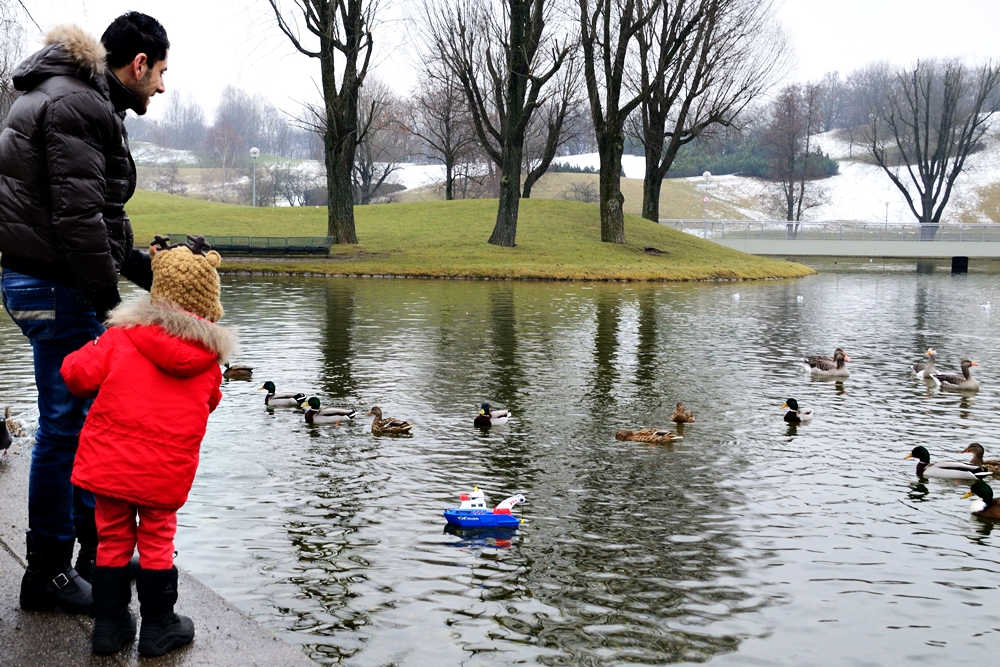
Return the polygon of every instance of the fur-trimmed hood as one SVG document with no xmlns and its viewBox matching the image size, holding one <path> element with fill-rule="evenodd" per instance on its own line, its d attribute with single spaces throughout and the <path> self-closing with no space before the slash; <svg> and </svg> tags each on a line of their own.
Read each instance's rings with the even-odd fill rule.
<svg viewBox="0 0 1000 667">
<path fill-rule="evenodd" d="M 108 325 L 125 329 L 155 325 L 171 337 L 197 344 L 211 352 L 219 363 L 225 363 L 237 352 L 238 344 L 236 335 L 228 328 L 211 322 L 181 309 L 158 304 L 154 305 L 144 300 L 136 300 L 121 304 L 112 311 L 108 320 Z M 130 336 L 137 345 L 142 347 L 134 337 Z M 157 360 L 158 365 L 163 365 Z"/>
<path fill-rule="evenodd" d="M 106 70 L 106 49 L 100 41 L 77 26 L 71 25 L 61 25 L 52 29 L 45 37 L 44 48 L 29 57 L 17 67 L 12 77 L 15 88 L 20 91 L 26 92 L 35 88 L 43 81 L 54 76 L 72 76 L 84 81 L 94 83 L 107 96 L 107 84 L 103 75 Z"/>
</svg>

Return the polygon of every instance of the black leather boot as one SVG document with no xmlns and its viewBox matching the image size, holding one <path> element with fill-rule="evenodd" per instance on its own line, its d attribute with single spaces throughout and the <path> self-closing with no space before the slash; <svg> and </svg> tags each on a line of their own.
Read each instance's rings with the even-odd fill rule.
<svg viewBox="0 0 1000 667">
<path fill-rule="evenodd" d="M 92 651 L 98 654 L 109 654 L 118 652 L 121 648 L 135 639 L 136 631 L 136 620 L 129 610 L 129 604 L 131 600 L 131 570 L 129 565 L 117 568 L 103 567 L 95 567 L 93 575 L 93 615 L 95 620 L 92 638 Z"/>
<path fill-rule="evenodd" d="M 50 611 L 58 607 L 67 613 L 90 614 L 93 603 L 91 585 L 80 577 L 71 565 L 73 546 L 73 540 L 59 541 L 41 539 L 30 531 L 27 536 L 27 554 L 28 566 L 21 583 L 19 602 L 22 609 L 30 611 Z"/>
<path fill-rule="evenodd" d="M 96 565 L 96 561 L 98 538 L 94 516 L 92 514 L 85 516 L 78 516 L 74 519 L 76 538 L 80 545 L 80 549 L 77 555 L 76 563 L 74 568 L 82 579 L 92 583 L 94 569 Z"/>
<path fill-rule="evenodd" d="M 144 656 L 160 656 L 174 649 L 188 644 L 194 639 L 194 625 L 191 619 L 174 613 L 173 608 L 178 596 L 177 592 L 178 570 L 174 567 L 169 570 L 149 570 L 140 568 L 136 576 L 136 585 L 140 606 L 141 622 L 138 652 Z"/>
</svg>

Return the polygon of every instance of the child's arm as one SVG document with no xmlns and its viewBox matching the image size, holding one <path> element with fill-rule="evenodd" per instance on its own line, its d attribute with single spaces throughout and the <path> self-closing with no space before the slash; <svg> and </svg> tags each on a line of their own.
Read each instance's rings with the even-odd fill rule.
<svg viewBox="0 0 1000 667">
<path fill-rule="evenodd" d="M 80 398 L 90 398 L 95 397 L 108 372 L 108 360 L 117 335 L 117 330 L 111 329 L 99 338 L 87 343 L 77 351 L 72 353 L 65 358 L 60 370 L 62 376 L 72 394 Z"/>
<path fill-rule="evenodd" d="M 214 411 L 218 406 L 222 398 L 222 394 L 220 389 L 222 378 L 221 371 L 216 368 L 214 375 L 213 389 L 209 399 L 209 405 L 210 413 Z"/>
</svg>

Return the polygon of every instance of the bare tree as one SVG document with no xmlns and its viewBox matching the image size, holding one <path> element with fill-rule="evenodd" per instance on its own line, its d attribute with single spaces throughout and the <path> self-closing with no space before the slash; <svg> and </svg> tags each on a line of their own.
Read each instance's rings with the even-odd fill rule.
<svg viewBox="0 0 1000 667">
<path fill-rule="evenodd" d="M 932 240 L 955 183 L 970 153 L 977 148 L 992 124 L 994 115 L 1000 107 L 1000 64 L 991 61 L 973 68 L 956 61 L 930 61 L 917 61 L 914 67 L 897 69 L 888 86 L 888 95 L 879 99 L 869 96 L 868 123 L 861 129 L 866 150 L 904 196 L 911 211 L 921 224 L 921 240 Z"/>
<path fill-rule="evenodd" d="M 704 10 L 696 0 L 578 0 L 584 72 L 600 160 L 600 189 L 601 241 L 625 244 L 623 198 L 620 178 L 627 120 L 649 93 L 650 85 L 631 85 L 627 77 L 637 66 L 635 60 L 639 35 L 655 22 L 659 26 L 657 34 L 670 36 L 670 47 L 659 49 L 655 62 L 648 63 L 647 80 L 653 82 L 662 78 L 681 47 L 702 22 Z"/>
<path fill-rule="evenodd" d="M 154 122 L 151 128 L 150 139 L 159 146 L 177 149 L 192 150 L 200 147 L 205 138 L 207 130 L 203 108 L 189 95 L 183 95 L 177 91 L 172 91 L 168 97 L 163 119 L 158 122 Z"/>
<path fill-rule="evenodd" d="M 526 134 L 524 157 L 524 168 L 527 173 L 524 179 L 522 189 L 522 198 L 529 198 L 534 184 L 546 173 L 558 151 L 568 143 L 576 139 L 580 131 L 580 126 L 577 120 L 582 100 L 581 93 L 582 81 L 579 62 L 572 58 L 568 58 L 550 86 L 555 90 L 545 100 L 533 117 Z"/>
<path fill-rule="evenodd" d="M 561 38 L 545 26 L 550 19 L 552 0 L 444 0 L 425 9 L 426 26 L 432 54 L 448 67 L 462 85 L 480 144 L 500 171 L 499 202 L 496 223 L 489 244 L 514 247 L 516 239 L 525 135 L 534 112 L 544 101 L 542 89 L 562 66 L 570 51 L 569 38 Z"/>
<path fill-rule="evenodd" d="M 819 84 L 821 93 L 820 104 L 821 110 L 820 119 L 822 132 L 827 132 L 839 127 L 843 127 L 847 120 L 846 111 L 848 94 L 846 85 L 840 78 L 839 72 L 833 71 L 825 74 Z"/>
<path fill-rule="evenodd" d="M 13 85 L 12 78 L 13 73 L 23 56 L 23 48 L 25 35 L 23 26 L 22 5 L 14 0 L 0 0 L 0 124 L 5 119 L 10 108 L 18 94 Z"/>
<path fill-rule="evenodd" d="M 354 189 L 352 181 L 356 148 L 363 139 L 359 126 L 359 93 L 368 71 L 374 42 L 371 30 L 379 9 L 379 0 L 287 0 L 294 8 L 289 14 L 282 10 L 283 0 L 268 0 L 275 14 L 279 27 L 298 51 L 320 61 L 323 101 L 323 107 L 314 109 L 313 125 L 323 134 L 328 196 L 328 234 L 336 244 L 357 244 L 354 214 Z M 299 30 L 299 21 L 304 23 L 306 30 L 318 43 L 317 47 L 308 47 Z"/>
<path fill-rule="evenodd" d="M 807 197 L 807 183 L 827 175 L 824 171 L 825 156 L 812 150 L 812 137 L 817 133 L 821 120 L 820 99 L 822 94 L 818 84 L 792 85 L 783 88 L 772 106 L 771 119 L 763 134 L 762 144 L 768 153 L 768 177 L 779 186 L 784 218 L 789 221 L 800 221 L 804 210 L 823 202 L 820 198 Z M 788 224 L 789 236 L 794 236 L 798 225 Z"/>
<path fill-rule="evenodd" d="M 440 162 L 445 168 L 445 200 L 453 200 L 455 196 L 456 169 L 470 146 L 476 141 L 475 134 L 465 103 L 464 91 L 454 74 L 449 68 L 430 63 L 425 68 L 421 83 L 413 93 L 407 114 L 402 122 L 406 130 L 421 140 L 425 146 L 418 154 L 431 161 Z"/>
<path fill-rule="evenodd" d="M 685 38 L 676 31 L 689 20 L 680 15 L 676 21 L 651 23 L 637 33 L 642 88 L 649 91 L 640 106 L 641 129 L 638 135 L 644 147 L 645 163 L 642 216 L 653 221 L 658 221 L 661 185 L 680 148 L 714 126 L 731 128 L 750 103 L 766 92 L 785 71 L 787 46 L 775 20 L 772 2 L 757 0 L 701 0 L 685 9 L 693 16 L 701 14 L 695 28 Z M 663 76 L 653 77 L 663 53 L 672 52 Z M 675 11 L 682 12 L 682 3 L 678 2 Z"/>
<path fill-rule="evenodd" d="M 406 132 L 400 123 L 402 103 L 386 85 L 376 79 L 370 79 L 362 90 L 359 121 L 363 138 L 357 148 L 354 169 L 352 175 L 355 203 L 364 205 L 372 202 L 379 194 L 389 176 L 400 169 L 408 151 L 406 144 Z"/>
</svg>

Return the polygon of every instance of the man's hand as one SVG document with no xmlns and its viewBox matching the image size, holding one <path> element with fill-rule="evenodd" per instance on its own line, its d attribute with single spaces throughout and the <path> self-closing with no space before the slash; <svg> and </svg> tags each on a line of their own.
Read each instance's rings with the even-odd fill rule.
<svg viewBox="0 0 1000 667">
<path fill-rule="evenodd" d="M 153 275 L 151 267 L 151 259 L 148 252 L 135 249 L 133 249 L 131 253 L 125 260 L 121 269 L 121 275 L 135 284 L 148 291 L 152 289 Z"/>
<path fill-rule="evenodd" d="M 96 292 L 86 294 L 94 306 L 98 321 L 103 324 L 106 320 L 111 310 L 121 303 L 121 299 L 116 285 L 104 288 Z"/>
</svg>

